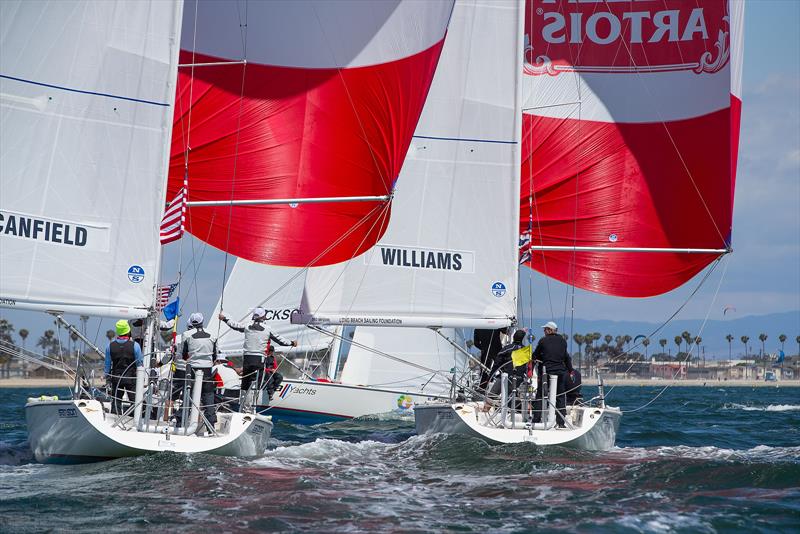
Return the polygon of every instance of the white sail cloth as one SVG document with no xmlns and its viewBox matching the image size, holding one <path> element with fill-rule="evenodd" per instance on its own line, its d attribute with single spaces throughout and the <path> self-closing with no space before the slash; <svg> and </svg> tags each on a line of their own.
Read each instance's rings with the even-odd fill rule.
<svg viewBox="0 0 800 534">
<path fill-rule="evenodd" d="M 451 388 L 453 370 L 457 373 L 458 379 L 468 366 L 467 357 L 434 331 L 420 328 L 415 329 L 356 327 L 353 339 L 354 344 L 350 347 L 339 378 L 344 383 L 391 389 L 403 388 L 433 395 L 447 395 Z M 456 338 L 456 331 L 451 329 L 441 332 L 459 345 L 464 346 L 464 340 Z M 375 353 L 376 351 L 388 354 L 391 358 Z"/>
<path fill-rule="evenodd" d="M 265 265 L 241 259 L 237 259 L 226 284 L 224 298 L 218 302 L 209 321 L 212 331 L 216 332 L 217 319 L 223 304 L 225 314 L 236 322 L 248 323 L 255 307 L 263 307 L 267 313 L 266 321 L 270 331 L 288 340 L 297 340 L 298 347 L 280 347 L 280 352 L 292 352 L 299 353 L 318 350 L 330 346 L 333 338 L 303 326 L 291 324 L 290 318 L 292 313 L 298 311 L 305 280 L 305 271 L 296 268 Z M 241 352 L 243 344 L 243 334 L 231 329 L 225 323 L 220 323 L 218 347 L 222 352 L 229 353 Z"/>
<path fill-rule="evenodd" d="M 65 312 L 135 317 L 144 315 L 152 302 L 159 264 L 158 222 L 163 210 L 178 53 L 182 2 L 147 0 L 105 2 L 68 0 L 49 2 L 7 0 L 0 3 L 0 176 L 0 305 L 22 309 L 59 310 Z"/>
<path fill-rule="evenodd" d="M 461 1 L 456 3 L 441 57 L 418 127 L 398 179 L 385 234 L 374 248 L 344 263 L 311 270 L 307 276 L 302 311 L 293 322 L 374 326 L 415 326 L 486 327 L 507 325 L 516 316 L 518 203 L 521 128 L 522 10 L 520 2 L 510 1 Z"/>
</svg>

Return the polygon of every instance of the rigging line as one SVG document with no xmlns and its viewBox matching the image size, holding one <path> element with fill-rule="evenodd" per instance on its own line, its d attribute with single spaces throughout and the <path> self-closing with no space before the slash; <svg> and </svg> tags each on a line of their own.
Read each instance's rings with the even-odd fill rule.
<svg viewBox="0 0 800 534">
<path fill-rule="evenodd" d="M 329 336 L 334 337 L 343 341 L 347 341 L 352 345 L 379 356 L 387 358 L 393 361 L 407 365 L 435 375 L 447 376 L 442 373 L 441 371 L 432 369 L 416 363 L 407 361 L 401 358 L 389 354 L 374 348 L 352 340 L 345 340 L 340 334 L 329 332 L 314 325 L 306 325 L 310 328 Z"/>
<path fill-rule="evenodd" d="M 305 266 L 300 269 L 285 282 L 259 303 L 263 304 L 279 293 L 300 276 L 307 272 L 310 267 L 314 266 L 319 260 L 356 230 L 367 220 L 372 217 L 374 212 L 385 208 L 388 204 L 378 205 L 372 208 L 372 210 L 366 214 L 354 225 L 321 252 Z M 223 333 L 221 337 L 230 333 L 228 332 Z M 363 240 L 359 247 L 363 244 Z M 370 230 L 367 235 L 372 231 Z"/>
<path fill-rule="evenodd" d="M 192 65 L 190 69 L 189 88 L 189 104 L 188 113 L 184 113 L 184 102 L 183 95 L 179 94 L 178 102 L 181 111 L 180 116 L 180 121 L 182 136 L 185 141 L 184 150 L 184 181 L 183 186 L 185 189 L 184 193 L 188 199 L 189 193 L 188 184 L 189 162 L 191 127 L 193 108 L 192 104 L 193 100 L 194 76 L 196 57 L 197 24 L 198 18 L 199 0 L 195 0 L 191 57 L 192 57 Z M 183 235 L 180 236 L 178 250 L 178 262 L 177 285 L 176 291 L 178 298 L 181 294 L 183 271 L 183 254 L 184 242 Z M 187 214 L 184 206 L 181 224 L 184 225 L 183 231 L 186 232 L 186 221 L 191 228 L 191 213 Z M 178 314 L 176 314 L 175 320 L 177 325 Z"/>
<path fill-rule="evenodd" d="M 700 336 L 704 330 L 711 312 L 714 306 L 726 274 L 730 262 L 725 262 L 723 270 L 712 300 L 707 310 L 706 315 L 696 336 L 692 338 L 692 342 L 687 350 L 687 354 L 682 363 L 686 363 L 691 356 L 691 351 L 694 347 L 696 338 Z M 723 260 L 724 256 L 718 259 L 709 271 L 703 278 L 698 286 L 687 299 L 681 308 L 696 294 L 711 274 Z M 653 399 L 641 407 L 631 410 L 624 411 L 625 413 L 638 411 L 648 406 L 663 394 L 671 384 L 667 384 Z M 680 308 L 670 319 L 652 333 L 651 336 L 655 334 L 669 322 L 680 310 Z M 680 371 L 680 365 L 678 369 L 673 375 L 672 380 L 675 380 L 675 378 Z M 606 393 L 606 397 L 613 391 L 616 386 L 614 386 Z M 630 365 L 626 373 L 631 369 L 634 364 Z"/>
<path fill-rule="evenodd" d="M 377 157 L 369 140 L 364 126 L 356 107 L 342 72 L 343 68 L 337 58 L 334 51 L 334 47 L 329 45 L 327 48 L 336 68 L 337 74 L 341 82 L 346 94 L 354 115 L 358 122 L 360 130 L 373 162 L 374 167 L 386 189 L 385 194 L 391 194 L 391 182 L 387 182 L 388 177 L 383 177 Z M 318 13 L 316 7 L 312 6 L 315 17 L 319 25 L 321 34 L 326 42 L 330 43 Z"/>
<path fill-rule="evenodd" d="M 658 105 L 658 101 L 654 99 L 649 87 L 642 78 L 641 72 L 637 69 L 635 72 L 638 79 L 652 101 L 657 102 L 653 109 L 658 114 L 658 119 L 665 131 L 675 152 L 679 159 L 706 212 L 722 242 L 728 247 L 730 245 L 721 232 L 711 212 L 709 207 L 696 182 L 691 171 L 688 166 L 670 131 L 668 126 L 662 115 Z M 627 42 L 623 39 L 623 43 L 633 66 L 637 66 L 631 50 Z M 642 53 L 649 68 L 651 65 L 643 46 Z M 609 9 L 608 0 L 603 1 Z"/>
<path fill-rule="evenodd" d="M 354 306 L 369 269 L 365 268 L 353 294 L 353 297 L 347 310 L 347 314 L 350 315 Z M 324 297 L 317 308 L 317 312 L 324 302 L 330 295 L 334 287 L 350 265 L 350 263 L 355 257 L 355 255 L 348 260 Z M 377 217 L 370 231 L 371 232 L 375 225 L 380 221 L 382 225 L 381 230 L 385 231 L 389 221 L 388 209 L 384 209 L 382 213 Z M 372 251 L 366 251 L 367 254 L 374 254 L 375 252 L 373 247 Z M 360 248 L 363 243 L 363 239 L 359 247 Z M 369 232 L 365 236 L 364 240 L 369 233 Z"/>
<path fill-rule="evenodd" d="M 239 5 L 237 2 L 237 13 L 239 17 L 240 27 L 240 36 L 242 40 L 243 54 L 242 58 L 245 62 L 242 66 L 242 71 L 238 113 L 237 120 L 233 165 L 233 172 L 231 182 L 231 194 L 230 199 L 232 203 L 234 199 L 237 168 L 238 161 L 242 114 L 243 107 L 247 64 L 247 28 L 248 4 L 245 3 L 244 25 L 242 25 L 241 13 L 239 9 Z M 229 205 L 228 215 L 223 274 L 222 276 L 220 298 L 220 311 L 224 305 L 225 281 L 227 274 L 229 256 L 230 256 L 229 250 L 232 222 L 233 204 Z"/>
</svg>

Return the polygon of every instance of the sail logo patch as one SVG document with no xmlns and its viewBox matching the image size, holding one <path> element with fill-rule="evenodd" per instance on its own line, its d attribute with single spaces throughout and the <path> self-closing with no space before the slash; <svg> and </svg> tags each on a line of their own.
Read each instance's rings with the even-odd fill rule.
<svg viewBox="0 0 800 534">
<path fill-rule="evenodd" d="M 564 72 L 621 73 L 691 71 L 698 75 L 717 72 L 728 64 L 730 55 L 730 17 L 727 0 L 706 1 L 701 8 L 696 3 L 681 0 L 593 1 L 575 0 L 528 0 L 526 4 L 525 53 L 524 72 L 529 75 L 558 75 Z"/>
<path fill-rule="evenodd" d="M 506 293 L 506 287 L 504 283 L 498 281 L 493 283 L 491 287 L 491 291 L 494 296 L 499 298 L 503 297 Z"/>
<path fill-rule="evenodd" d="M 0 238 L 8 237 L 75 248 L 80 250 L 107 251 L 109 240 L 109 227 L 102 225 L 92 225 L 71 221 L 61 220 L 6 210 L 0 210 Z"/>
<path fill-rule="evenodd" d="M 425 248 L 421 247 L 405 247 L 386 244 L 378 244 L 370 254 L 365 255 L 364 263 L 368 265 L 395 268 L 407 268 L 423 270 L 456 272 L 461 273 L 474 273 L 475 263 L 474 252 L 470 251 Z"/>
<path fill-rule="evenodd" d="M 145 271 L 141 266 L 137 265 L 132 265 L 127 272 L 128 277 L 131 282 L 136 284 L 140 283 L 144 280 L 145 276 Z"/>
</svg>

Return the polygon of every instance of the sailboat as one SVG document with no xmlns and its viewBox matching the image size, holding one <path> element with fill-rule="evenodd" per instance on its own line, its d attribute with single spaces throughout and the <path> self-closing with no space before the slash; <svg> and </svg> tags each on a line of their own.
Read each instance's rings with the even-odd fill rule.
<svg viewBox="0 0 800 534">
<path fill-rule="evenodd" d="M 369 246 L 380 236 L 373 223 L 389 208 L 390 188 L 421 111 L 449 18 L 451 3 L 394 2 L 363 9 L 362 2 L 193 2 L 136 1 L 95 2 L 75 0 L 48 4 L 29 2 L 2 2 L 2 159 L 0 305 L 52 313 L 64 325 L 63 313 L 148 319 L 146 357 L 153 349 L 158 281 L 162 266 L 158 224 L 167 200 L 187 195 L 187 228 L 212 244 L 253 260 L 296 267 L 314 261 L 324 264 Z M 26 410 L 31 448 L 40 462 L 79 462 L 164 451 L 250 456 L 262 454 L 273 426 L 269 416 L 247 413 L 223 413 L 209 437 L 191 436 L 200 416 L 197 381 L 187 426 L 181 429 L 151 416 L 156 391 L 145 385 L 145 367 L 137 371 L 136 399 L 122 415 L 111 414 L 106 403 L 76 382 L 72 399 L 29 399 Z M 327 203 L 349 206 L 333 210 Z"/>
<path fill-rule="evenodd" d="M 292 314 L 299 313 L 307 272 L 299 268 L 273 266 L 237 259 L 225 288 L 225 311 L 243 322 L 248 319 L 253 306 L 265 307 L 269 329 L 285 339 L 297 339 L 298 347 L 277 347 L 285 359 L 279 371 L 296 378 L 285 378 L 271 399 L 262 391 L 258 403 L 259 409 L 273 417 L 299 424 L 315 424 L 376 415 L 411 416 L 415 404 L 434 398 L 449 398 L 454 374 L 459 376 L 468 371 L 468 357 L 463 350 L 464 341 L 456 329 L 443 329 L 442 335 L 425 328 L 403 329 L 343 326 L 312 329 L 291 322 Z M 219 350 L 231 355 L 241 354 L 243 340 L 240 333 L 223 326 L 218 341 Z M 402 219 L 402 208 L 395 207 L 392 219 Z M 221 300 L 212 315 L 220 313 Z M 393 202 L 404 196 L 399 190 Z M 455 340 L 456 348 L 447 340 Z"/>
<path fill-rule="evenodd" d="M 358 18 L 385 18 L 379 42 L 359 29 L 350 38 L 370 42 L 371 54 L 359 53 L 353 43 L 333 49 L 325 33 L 306 35 L 307 61 L 317 68 L 317 78 L 299 81 L 294 69 L 255 70 L 249 61 L 245 71 L 240 64 L 182 73 L 174 128 L 170 191 L 177 192 L 183 184 L 185 145 L 190 144 L 188 230 L 196 237 L 237 258 L 212 317 L 223 311 L 235 321 L 248 321 L 253 307 L 266 308 L 268 326 L 284 338 L 298 340 L 298 347 L 288 350 L 288 357 L 326 352 L 334 359 L 323 373 L 312 367 L 291 370 L 299 374 L 298 379 L 286 379 L 271 401 L 264 396 L 260 402 L 274 418 L 286 417 L 298 422 L 321 422 L 391 411 L 409 413 L 414 403 L 435 396 L 449 397 L 453 368 L 463 369 L 464 355 L 435 333 L 425 329 L 402 334 L 405 351 L 357 364 L 364 346 L 374 351 L 386 346 L 372 342 L 368 328 L 346 329 L 339 326 L 314 330 L 289 322 L 293 312 L 300 309 L 308 273 L 357 258 L 393 232 L 392 227 L 409 220 L 396 212 L 411 208 L 401 197 L 411 199 L 419 183 L 408 183 L 401 171 L 444 44 L 454 2 L 378 2 L 363 10 L 363 2 L 320 2 L 319 11 L 353 9 Z M 226 4 L 203 3 L 197 17 L 196 41 L 183 51 L 182 61 L 218 62 L 220 58 L 252 56 L 279 45 L 286 29 L 248 26 L 262 46 L 221 50 L 207 31 L 236 16 Z M 232 356 L 242 351 L 241 335 L 220 324 L 219 347 Z M 312 84 L 309 97 L 299 102 L 292 93 L 299 82 Z M 237 113 L 217 114 L 220 104 L 236 112 L 241 94 L 242 120 L 239 125 Z M 249 4 L 251 21 L 269 3 Z M 282 204 L 258 203 L 269 196 L 291 200 Z M 303 18 L 304 3 L 286 3 Z M 419 13 L 413 25 L 404 13 L 410 10 Z M 339 196 L 351 198 L 350 202 L 321 202 Z M 290 125 L 306 125 L 302 137 Z M 279 229 L 262 221 L 286 222 Z M 286 173 L 297 176 L 296 180 L 286 180 Z M 260 41 L 275 40 L 271 48 Z"/>
<path fill-rule="evenodd" d="M 517 85 L 510 82 L 499 92 L 486 81 L 507 78 L 512 69 L 500 70 L 513 62 L 516 37 L 498 38 L 505 30 L 516 36 L 516 2 L 488 2 L 456 1 L 436 71 L 420 119 L 392 191 L 392 211 L 379 221 L 381 238 L 347 260 L 289 272 L 239 259 L 227 284 L 224 307 L 238 318 L 246 318 L 251 307 L 258 305 L 279 311 L 296 283 L 303 293 L 292 298 L 297 312 L 288 314 L 297 331 L 281 321 L 271 323 L 282 334 L 292 332 L 302 346 L 324 330 L 330 342 L 327 372 L 287 380 L 269 402 L 268 413 L 297 422 L 314 423 L 387 413 L 411 416 L 415 406 L 433 399 L 447 400 L 469 372 L 470 357 L 464 343 L 464 330 L 475 327 L 498 327 L 510 324 L 515 311 L 516 285 L 516 201 L 519 173 L 510 170 L 519 160 L 514 124 L 521 122 L 513 107 L 518 100 Z M 224 347 L 241 347 L 238 335 L 223 330 L 220 338 Z"/>
<path fill-rule="evenodd" d="M 534 270 L 574 287 L 621 297 L 647 297 L 673 290 L 731 250 L 731 228 L 741 97 L 743 2 L 720 0 L 691 2 L 584 2 L 576 0 L 527 0 L 525 20 L 523 138 L 520 208 L 521 259 Z M 504 375 L 500 404 L 489 406 L 480 401 L 428 404 L 414 410 L 419 433 L 435 431 L 479 436 L 493 443 L 527 442 L 605 451 L 613 446 L 622 412 L 605 404 L 602 386 L 595 401 L 567 407 L 566 429 L 555 428 L 555 383 L 551 380 L 547 410 L 541 423 L 533 423 L 528 392 L 515 392 Z"/>
</svg>

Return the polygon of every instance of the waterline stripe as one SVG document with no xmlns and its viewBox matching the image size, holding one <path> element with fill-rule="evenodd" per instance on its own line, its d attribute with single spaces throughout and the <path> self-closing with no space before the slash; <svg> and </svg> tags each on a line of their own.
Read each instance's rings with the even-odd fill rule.
<svg viewBox="0 0 800 534">
<path fill-rule="evenodd" d="M 56 89 L 71 92 L 104 97 L 141 103 L 165 107 L 169 107 L 169 104 L 160 102 L 152 101 L 117 95 L 83 90 L 61 86 L 14 77 L 0 74 L 0 78 L 7 79 L 19 82 Z"/>
</svg>

